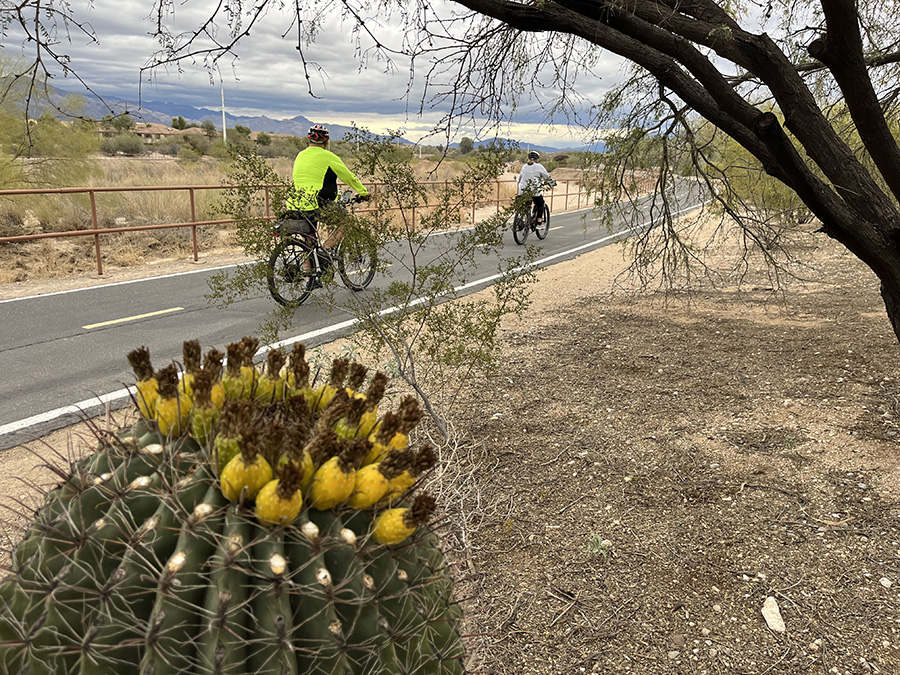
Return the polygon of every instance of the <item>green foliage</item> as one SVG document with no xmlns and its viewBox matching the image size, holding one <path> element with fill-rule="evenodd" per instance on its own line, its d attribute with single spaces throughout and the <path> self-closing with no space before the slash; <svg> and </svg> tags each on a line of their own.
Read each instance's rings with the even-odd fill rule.
<svg viewBox="0 0 900 675">
<path fill-rule="evenodd" d="M 767 174 L 761 165 L 739 144 L 707 123 L 701 123 L 695 131 L 696 137 L 703 142 L 706 162 L 702 167 L 706 178 L 719 189 L 721 200 L 719 207 L 730 212 L 751 214 L 759 220 L 773 224 L 766 233 L 760 232 L 761 243 L 770 250 L 776 244 L 781 231 L 792 229 L 798 221 L 808 217 L 809 212 L 795 192 L 773 177 Z M 681 173 L 690 174 L 692 166 L 681 166 Z"/>
<path fill-rule="evenodd" d="M 192 134 L 184 136 L 183 142 L 199 155 L 203 155 L 207 154 L 212 143 L 208 137 Z"/>
<path fill-rule="evenodd" d="M 228 145 L 220 138 L 217 138 L 208 145 L 207 154 L 210 156 L 223 161 L 227 161 L 230 157 L 230 148 L 232 145 L 230 139 Z M 241 143 L 236 143 L 235 146 L 240 147 L 245 147 L 245 144 Z"/>
<path fill-rule="evenodd" d="M 96 165 L 89 156 L 100 146 L 94 125 L 84 121 L 61 122 L 55 118 L 52 108 L 42 96 L 32 92 L 32 110 L 44 109 L 44 113 L 26 123 L 23 114 L 28 94 L 26 83 L 11 79 L 5 87 L 5 94 L 0 105 L 0 186 L 9 189 L 25 187 L 62 187 L 86 183 L 96 171 Z M 83 105 L 83 97 L 69 96 L 61 103 L 77 113 Z M 15 65 L 0 56 L 0 78 Z"/>
<path fill-rule="evenodd" d="M 458 147 L 459 153 L 463 155 L 471 153 L 474 149 L 474 140 L 468 137 L 463 137 L 459 143 Z"/>
<path fill-rule="evenodd" d="M 612 546 L 612 542 L 602 536 L 602 534 L 591 531 L 588 544 L 585 551 L 591 556 L 598 557 L 602 557 L 604 560 L 608 558 L 610 554 Z"/>
<path fill-rule="evenodd" d="M 263 146 L 267 146 L 271 145 L 272 141 L 270 135 L 264 132 L 260 132 L 257 136 L 256 141 L 258 145 Z"/>
<path fill-rule="evenodd" d="M 131 133 L 121 133 L 114 136 L 104 139 L 101 146 L 102 151 L 109 155 L 125 154 L 131 156 L 142 155 L 145 149 L 143 141 L 137 134 Z"/>
<path fill-rule="evenodd" d="M 292 159 L 307 145 L 306 139 L 292 136 L 270 136 L 270 142 L 267 144 L 258 143 L 258 152 L 265 157 L 288 157 Z"/>
<path fill-rule="evenodd" d="M 201 122 L 200 127 L 204 132 L 208 138 L 213 139 L 218 133 L 215 125 L 210 119 L 206 119 Z"/>
<path fill-rule="evenodd" d="M 122 133 L 133 131 L 135 127 L 135 121 L 129 114 L 125 113 L 126 114 L 114 115 L 105 115 L 101 120 L 104 127 L 115 131 L 121 134 Z"/>
<path fill-rule="evenodd" d="M 179 115 L 178 117 L 172 119 L 172 123 L 171 125 L 173 129 L 183 130 L 188 128 L 188 124 L 184 117 Z"/>
<path fill-rule="evenodd" d="M 201 158 L 202 154 L 189 145 L 184 145 L 178 150 L 177 155 L 179 161 L 190 163 L 198 162 Z"/>
<path fill-rule="evenodd" d="M 236 125 L 234 129 L 235 132 L 242 136 L 249 138 L 251 134 L 251 128 L 241 125 Z"/>
</svg>

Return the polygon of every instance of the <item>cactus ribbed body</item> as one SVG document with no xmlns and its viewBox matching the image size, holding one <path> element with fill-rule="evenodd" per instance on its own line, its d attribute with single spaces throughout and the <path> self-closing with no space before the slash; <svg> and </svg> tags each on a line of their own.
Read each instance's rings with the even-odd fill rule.
<svg viewBox="0 0 900 675">
<path fill-rule="evenodd" d="M 459 611 L 436 539 L 424 524 L 434 508 L 434 500 L 421 494 L 392 509 L 354 507 L 347 494 L 330 506 L 311 506 L 316 484 L 350 480 L 351 494 L 370 444 L 366 440 L 338 441 L 334 431 L 307 417 L 310 406 L 285 403 L 262 408 L 249 403 L 216 418 L 201 440 L 190 435 L 195 423 L 183 424 L 180 436 L 149 417 L 109 438 L 104 437 L 93 454 L 71 465 L 69 477 L 47 496 L 11 557 L 11 571 L 0 583 L 0 673 L 67 674 L 174 673 L 388 675 L 407 673 L 463 674 Z M 254 473 L 265 461 L 262 453 L 276 453 L 276 478 L 265 482 L 253 500 L 250 487 L 233 490 L 230 466 L 243 465 L 235 473 Z M 239 452 L 217 476 L 214 448 L 224 419 L 247 422 L 240 432 L 230 431 Z M 378 480 L 379 486 L 411 460 L 388 459 Z M 210 379 L 199 370 L 202 392 Z M 358 369 L 351 378 L 357 388 L 361 379 Z M 204 392 L 202 412 L 210 409 Z"/>
</svg>

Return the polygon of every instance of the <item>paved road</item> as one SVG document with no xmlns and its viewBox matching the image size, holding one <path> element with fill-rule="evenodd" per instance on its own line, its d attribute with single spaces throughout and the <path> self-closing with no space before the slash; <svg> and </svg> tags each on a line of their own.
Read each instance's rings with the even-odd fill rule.
<svg viewBox="0 0 900 675">
<path fill-rule="evenodd" d="M 182 340 L 197 338 L 205 349 L 212 345 L 220 349 L 244 335 L 258 334 L 259 323 L 274 307 L 268 294 L 252 297 L 222 308 L 209 305 L 205 297 L 213 270 L 198 271 L 0 302 L 0 450 L 22 443 L 102 411 L 107 404 L 114 409 L 129 404 L 126 386 L 135 381 L 124 354 L 139 345 L 147 345 L 156 368 L 181 358 Z M 629 234 L 626 225 L 619 225 L 620 233 L 609 235 L 605 227 L 598 227 L 589 211 L 553 215 L 549 237 L 541 243 L 540 266 L 568 260 L 586 251 L 601 247 Z M 338 311 L 326 312 L 310 303 L 299 308 L 286 342 L 304 341 L 310 348 L 349 333 L 354 325 L 350 316 Z M 497 258 L 485 256 L 476 272 L 465 285 L 465 291 L 475 291 L 492 283 L 497 271 Z M 506 234 L 504 255 L 516 255 L 523 251 Z M 443 234 L 430 239 L 435 256 L 447 243 Z M 688 211 L 700 200 L 683 198 L 679 210 Z M 649 224 L 649 215 L 640 219 L 641 226 Z M 387 280 L 376 277 L 375 287 Z M 527 243 L 538 243 L 533 236 Z"/>
</svg>

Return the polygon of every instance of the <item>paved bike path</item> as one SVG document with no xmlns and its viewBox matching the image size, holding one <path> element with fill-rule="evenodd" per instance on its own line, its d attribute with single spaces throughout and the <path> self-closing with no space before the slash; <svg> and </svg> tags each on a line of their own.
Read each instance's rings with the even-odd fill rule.
<svg viewBox="0 0 900 675">
<path fill-rule="evenodd" d="M 197 338 L 204 347 L 215 346 L 223 350 L 226 343 L 258 332 L 259 321 L 271 311 L 274 303 L 266 293 L 220 308 L 209 305 L 205 297 L 213 270 L 204 270 L 0 302 L 0 371 L 6 375 L 0 381 L 0 449 L 21 443 L 103 411 L 104 404 L 116 408 L 129 404 L 126 386 L 134 381 L 124 353 L 140 345 L 148 346 L 156 368 L 181 358 L 182 340 Z M 589 210 L 552 215 L 549 238 L 540 242 L 532 233 L 527 243 L 541 245 L 540 266 L 555 264 L 628 235 L 625 224 L 616 235 L 599 231 Z M 312 347 L 352 332 L 354 321 L 347 313 L 335 310 L 326 312 L 312 302 L 297 309 L 291 336 L 281 344 L 301 341 Z M 459 287 L 464 291 L 476 291 L 497 280 L 497 257 L 485 257 L 477 273 Z M 506 233 L 503 256 L 521 254 L 522 250 Z M 378 274 L 372 287 L 390 283 L 390 279 Z M 442 236 L 435 236 L 433 254 L 440 254 Z M 337 300 L 350 296 L 348 291 L 340 288 Z"/>
</svg>

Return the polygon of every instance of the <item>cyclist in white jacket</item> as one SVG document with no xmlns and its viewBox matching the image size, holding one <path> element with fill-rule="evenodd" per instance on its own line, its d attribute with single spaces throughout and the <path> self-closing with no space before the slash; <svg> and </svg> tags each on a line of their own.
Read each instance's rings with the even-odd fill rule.
<svg viewBox="0 0 900 675">
<path fill-rule="evenodd" d="M 540 157 L 538 152 L 532 150 L 528 152 L 526 164 L 522 167 L 518 179 L 518 195 L 530 194 L 532 198 L 535 219 L 535 223 L 542 223 L 544 210 L 544 200 L 542 194 L 542 189 L 545 183 L 551 183 L 552 179 L 549 173 L 542 164 L 538 161 Z"/>
</svg>

